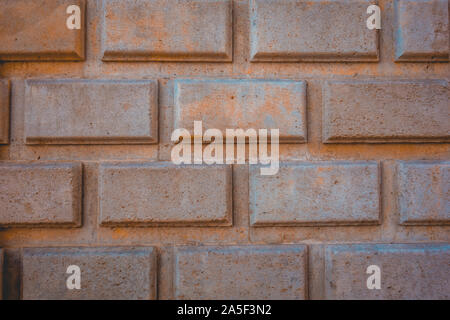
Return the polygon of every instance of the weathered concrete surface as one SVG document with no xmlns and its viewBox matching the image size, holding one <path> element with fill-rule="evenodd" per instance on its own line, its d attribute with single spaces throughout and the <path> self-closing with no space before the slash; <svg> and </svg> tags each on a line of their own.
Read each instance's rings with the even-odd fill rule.
<svg viewBox="0 0 450 320">
<path fill-rule="evenodd" d="M 323 0 L 251 0 L 251 31 L 250 35 L 251 57 L 252 61 L 278 61 L 282 62 L 299 61 L 378 61 L 378 33 L 377 29 L 369 30 L 366 26 L 366 7 L 379 2 L 367 0 L 339 0 L 335 1 Z"/>
<path fill-rule="evenodd" d="M 332 299 L 450 299 L 450 281 L 448 274 L 450 263 L 450 244 L 356 244 L 354 245 L 331 245 L 327 247 L 325 260 L 326 276 L 325 284 L 326 298 Z M 368 290 L 367 285 L 367 279 L 371 274 L 366 274 L 367 266 L 376 265 L 381 269 L 381 289 Z"/>
<path fill-rule="evenodd" d="M 445 224 L 450 224 L 450 162 L 441 162 L 419 161 L 417 162 L 401 162 L 398 166 L 398 208 L 400 216 L 400 223 L 408 225 L 412 224 L 421 225 L 434 224 L 438 225 Z"/>
<path fill-rule="evenodd" d="M 396 50 L 395 55 L 396 61 L 449 61 L 449 4 L 448 0 L 394 0 L 396 17 L 395 26 L 395 40 Z"/>
<path fill-rule="evenodd" d="M 295 300 L 307 298 L 306 272 L 307 268 L 307 246 L 297 245 L 295 246 L 256 246 L 202 247 L 180 247 L 175 249 L 174 286 L 176 299 L 267 299 L 284 299 Z"/>
<path fill-rule="evenodd" d="M 306 117 L 306 81 L 278 80 L 217 80 L 176 80 L 174 86 L 174 120 L 173 129 L 186 128 L 194 137 L 194 121 L 202 121 L 204 130 L 215 128 L 221 130 L 226 137 L 226 129 L 252 129 L 256 130 L 267 129 L 269 134 L 271 129 L 279 129 L 281 142 L 306 142 L 307 138 Z"/>
<path fill-rule="evenodd" d="M 147 80 L 28 80 L 26 91 L 25 124 L 25 137 L 27 144 L 131 144 L 158 143 L 158 85 L 156 81 Z"/>
<path fill-rule="evenodd" d="M 2 300 L 3 294 L 3 268 L 4 258 L 4 254 L 2 249 L 0 249 L 0 300 Z"/>
<path fill-rule="evenodd" d="M 105 300 L 147 300 L 156 298 L 156 285 L 157 259 L 155 249 L 151 247 L 111 248 L 34 248 L 24 249 L 23 255 L 22 286 L 22 298 L 26 300 L 67 300 L 71 299 L 80 300 L 100 299 Z M 67 285 L 67 280 L 73 273 L 67 274 L 67 268 L 72 265 L 79 266 L 81 273 L 81 289 L 68 290 Z"/>
<path fill-rule="evenodd" d="M 323 88 L 327 81 L 390 81 L 394 80 L 427 81 L 433 79 L 449 80 L 448 63 L 395 62 L 394 23 L 394 0 L 378 0 L 382 13 L 382 28 L 379 32 L 379 61 L 354 62 L 252 62 L 250 34 L 251 3 L 247 0 L 233 0 L 233 62 L 160 62 L 102 61 L 103 49 L 101 41 L 103 9 L 101 0 L 88 0 L 86 14 L 86 62 L 80 62 L 20 62 L 14 61 L 2 63 L 0 67 L 1 78 L 11 82 L 11 116 L 9 145 L 0 145 L 0 160 L 17 162 L 22 160 L 59 161 L 83 161 L 83 226 L 79 228 L 2 228 L 0 232 L 0 243 L 5 253 L 3 288 L 3 299 L 16 299 L 20 297 L 20 253 L 11 258 L 10 252 L 19 253 L 25 247 L 121 246 L 152 245 L 162 252 L 160 269 L 158 273 L 158 299 L 172 298 L 174 276 L 171 250 L 176 246 L 283 245 L 308 245 L 309 254 L 308 277 L 308 294 L 310 299 L 324 299 L 324 251 L 316 248 L 333 243 L 449 243 L 450 227 L 442 222 L 431 225 L 400 225 L 396 187 L 398 161 L 428 160 L 437 162 L 448 161 L 450 152 L 448 140 L 440 141 L 423 140 L 419 143 L 403 143 L 409 141 L 386 140 L 386 143 L 322 143 Z M 98 167 L 101 161 L 170 161 L 170 138 L 173 122 L 173 82 L 178 79 L 234 79 L 301 80 L 307 83 L 306 99 L 307 143 L 284 143 L 280 145 L 280 161 L 376 161 L 380 163 L 381 175 L 381 199 L 379 224 L 367 225 L 339 225 L 325 226 L 316 225 L 250 226 L 249 209 L 248 166 L 233 167 L 233 226 L 218 226 L 164 225 L 141 227 L 134 225 L 108 227 L 99 226 Z M 159 81 L 159 121 L 160 139 L 158 144 L 145 144 L 85 145 L 25 144 L 24 112 L 25 81 L 30 79 L 153 79 Z M 281 34 L 289 30 L 288 25 L 282 25 Z M 446 112 L 441 115 L 441 120 L 449 118 Z M 425 108 L 417 102 L 419 112 Z M 345 22 L 353 25 L 353 18 Z M 323 23 L 320 17 L 315 23 Z M 338 11 L 337 16 L 346 14 Z M 362 11 L 365 18 L 369 15 Z"/>
<path fill-rule="evenodd" d="M 273 176 L 260 176 L 259 166 L 251 166 L 249 172 L 249 208 L 252 226 L 281 226 L 304 225 L 336 225 L 375 224 L 379 223 L 380 215 L 380 170 L 378 164 L 374 162 L 325 162 L 321 163 L 301 162 L 293 162 L 289 163 L 281 163 L 279 173 Z"/>
<path fill-rule="evenodd" d="M 121 60 L 132 61 L 232 61 L 232 2 L 228 0 L 198 0 L 194 1 L 160 0 L 104 0 L 104 5 L 102 29 L 102 48 L 104 61 L 117 61 Z"/>
<path fill-rule="evenodd" d="M 448 80 L 425 80 L 379 81 L 372 80 L 368 81 L 329 81 L 324 88 L 322 139 L 323 143 L 344 143 L 359 142 L 372 143 L 395 142 L 426 142 L 449 141 L 450 135 L 449 117 L 450 117 Z"/>
<path fill-rule="evenodd" d="M 2 0 L 0 15 L 0 37 L 1 41 L 0 52 L 0 60 L 9 61 L 78 60 L 84 60 L 85 54 L 85 0 L 57 0 L 53 1 L 41 0 Z M 66 21 L 70 15 L 66 13 L 67 8 L 72 5 L 77 5 L 81 11 L 81 28 L 72 30 L 67 28 Z"/>
<path fill-rule="evenodd" d="M 9 133 L 10 111 L 10 85 L 8 80 L 0 80 L 0 144 L 9 144 Z"/>
<path fill-rule="evenodd" d="M 82 177 L 82 163 L 61 162 L 57 163 L 27 162 L 22 163 L 0 162 L 0 169 L 0 212 L 0 226 L 5 227 L 13 226 L 20 227 L 34 227 L 39 226 L 52 227 L 81 227 Z"/>
<path fill-rule="evenodd" d="M 186 226 L 195 225 L 232 226 L 232 166 L 222 165 L 209 166 L 183 165 L 179 166 L 171 163 L 150 163 L 105 163 L 101 165 L 99 175 L 99 188 L 100 224 L 109 226 L 126 225 L 144 226 L 165 224 Z"/>
</svg>

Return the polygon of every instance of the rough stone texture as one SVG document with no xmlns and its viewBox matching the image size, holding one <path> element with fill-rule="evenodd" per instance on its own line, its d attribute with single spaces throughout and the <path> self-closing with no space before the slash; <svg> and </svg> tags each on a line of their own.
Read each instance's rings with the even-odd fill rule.
<svg viewBox="0 0 450 320">
<path fill-rule="evenodd" d="M 322 130 L 323 134 L 322 139 L 324 143 L 332 143 L 365 142 L 372 143 L 395 142 L 424 142 L 449 141 L 450 133 L 449 118 L 450 117 L 448 80 L 396 81 L 371 81 L 334 81 L 328 82 L 324 89 L 323 116 Z"/>
<path fill-rule="evenodd" d="M 378 3 L 377 1 L 365 0 L 340 0 L 334 1 L 320 0 L 251 0 L 251 61 L 378 61 L 378 33 L 377 29 L 369 30 L 366 26 L 366 10 L 369 5 Z"/>
<path fill-rule="evenodd" d="M 448 274 L 450 263 L 450 245 L 446 244 L 357 244 L 353 245 L 331 245 L 326 248 L 326 280 L 325 287 L 327 299 L 446 299 L 450 299 L 450 281 Z M 381 269 L 381 289 L 368 290 L 366 282 L 370 274 L 366 274 L 367 266 L 376 265 Z"/>
<path fill-rule="evenodd" d="M 4 227 L 15 226 L 31 227 L 40 226 L 76 227 L 81 226 L 82 178 L 82 165 L 78 163 L 44 163 L 40 162 L 10 163 L 0 162 L 0 209 L 0 226 Z"/>
<path fill-rule="evenodd" d="M 0 300 L 2 300 L 3 288 L 3 268 L 4 254 L 2 249 L 0 249 Z"/>
<path fill-rule="evenodd" d="M 156 281 L 157 261 L 155 249 L 151 247 L 139 247 L 137 248 L 36 248 L 24 249 L 23 260 L 22 281 L 23 285 L 22 298 L 26 300 L 67 300 L 71 299 L 82 300 L 96 299 L 109 300 L 147 300 L 156 298 Z M 75 265 L 79 267 L 81 272 L 81 289 L 68 289 L 66 283 L 69 276 L 66 272 L 69 265 Z"/>
<path fill-rule="evenodd" d="M 206 166 L 184 165 L 180 166 L 169 163 L 103 163 L 100 168 L 99 181 L 100 224 L 109 226 L 124 225 L 132 225 L 143 226 L 164 224 L 185 226 L 195 225 L 232 226 L 232 173 L 231 166 L 222 165 Z"/>
<path fill-rule="evenodd" d="M 185 128 L 194 136 L 194 121 L 202 120 L 204 131 L 211 128 L 220 129 L 225 137 L 227 129 L 256 129 L 280 129 L 280 141 L 285 142 L 306 142 L 307 137 L 306 120 L 306 83 L 302 81 L 280 80 L 273 81 L 269 80 L 176 80 L 174 87 L 174 128 Z"/>
<path fill-rule="evenodd" d="M 301 246 L 239 246 L 217 247 L 180 247 L 175 250 L 175 280 L 174 287 L 176 299 L 279 299 L 299 300 L 307 298 L 306 272 L 307 274 L 307 247 Z"/>
<path fill-rule="evenodd" d="M 104 6 L 102 31 L 103 61 L 110 61 L 232 61 L 232 2 L 228 0 L 197 0 L 193 1 L 167 0 L 103 0 Z"/>
<path fill-rule="evenodd" d="M 0 80 L 0 144 L 8 144 L 9 140 L 9 133 L 10 111 L 10 88 L 9 81 L 5 80 Z"/>
<path fill-rule="evenodd" d="M 158 86 L 156 81 L 146 80 L 32 80 L 27 81 L 25 117 L 25 135 L 27 144 L 129 144 L 158 143 Z"/>
<path fill-rule="evenodd" d="M 319 8 L 310 25 L 303 24 L 304 19 L 278 22 L 277 10 L 284 5 L 273 5 L 266 17 L 268 32 L 278 38 L 270 50 L 284 52 L 287 46 L 276 48 L 277 43 L 295 46 L 300 40 L 312 39 L 311 48 L 319 44 L 350 44 L 355 35 L 369 34 L 374 40 L 355 47 L 359 53 L 372 52 L 370 61 L 272 61 L 252 62 L 252 2 L 248 0 L 230 0 L 216 5 L 231 8 L 227 29 L 217 16 L 225 17 L 222 9 L 201 9 L 199 14 L 186 20 L 189 5 L 198 6 L 196 1 L 163 1 L 152 19 L 145 19 L 152 11 L 153 4 L 136 1 L 137 8 L 133 13 L 122 9 L 127 2 L 121 1 L 114 20 L 124 22 L 126 29 L 116 35 L 130 51 L 114 57 L 122 61 L 103 61 L 105 45 L 102 41 L 104 29 L 105 6 L 103 0 L 86 0 L 85 23 L 86 61 L 0 61 L 0 78 L 10 82 L 10 143 L 0 145 L 0 161 L 20 164 L 24 161 L 79 162 L 83 164 L 83 220 L 81 228 L 68 228 L 57 223 L 27 228 L 10 228 L 0 224 L 0 245 L 4 252 L 3 275 L 3 299 L 21 299 L 22 249 L 30 247 L 69 247 L 154 246 L 158 252 L 157 299 L 175 299 L 174 246 L 202 247 L 206 245 L 219 247 L 264 245 L 270 249 L 283 245 L 308 247 L 308 264 L 305 283 L 309 299 L 323 299 L 327 297 L 325 287 L 325 246 L 331 244 L 365 243 L 450 244 L 450 225 L 444 220 L 415 224 L 400 223 L 398 176 L 398 163 L 424 160 L 441 164 L 450 161 L 448 92 L 443 90 L 450 78 L 449 63 L 395 62 L 395 2 L 391 0 L 378 0 L 382 17 L 382 28 L 377 31 L 366 29 L 367 6 L 353 6 L 357 1 L 316 2 L 310 8 Z M 307 87 L 305 93 L 306 103 L 296 100 L 291 92 L 282 91 L 271 99 L 277 109 L 286 105 L 299 110 L 305 106 L 304 135 L 296 131 L 295 140 L 286 140 L 279 146 L 280 162 L 349 163 L 379 163 L 380 180 L 379 215 L 370 223 L 347 225 L 343 224 L 297 223 L 254 225 L 250 222 L 249 193 L 250 165 L 232 165 L 232 181 L 225 190 L 233 194 L 227 221 L 211 222 L 147 223 L 100 224 L 99 176 L 102 162 L 163 162 L 170 164 L 175 109 L 174 88 L 177 81 L 185 79 L 208 81 L 232 80 L 241 86 L 249 80 L 291 81 Z M 125 81 L 158 80 L 158 141 L 133 143 L 125 139 L 115 144 L 63 144 L 29 144 L 26 140 L 26 82 L 35 79 L 80 79 Z M 329 81 L 349 83 L 347 98 L 334 103 L 336 110 L 344 111 L 350 106 L 347 119 L 356 119 L 348 127 L 344 121 L 339 129 L 358 128 L 379 134 L 389 132 L 387 124 L 392 124 L 404 136 L 395 138 L 389 133 L 381 139 L 351 141 L 346 138 L 339 143 L 323 143 L 324 89 Z M 156 39 L 165 50 L 175 43 L 172 35 L 178 29 L 183 31 L 176 43 L 192 43 L 195 28 L 202 34 L 204 24 L 210 49 L 204 57 L 215 61 L 133 61 L 136 49 Z M 191 176 L 180 185 L 174 179 L 162 187 L 157 176 L 136 193 L 132 193 L 136 181 L 131 179 L 113 194 L 116 198 L 101 200 L 117 203 L 127 195 L 130 204 L 156 204 L 147 198 L 143 202 L 133 195 L 152 191 L 163 208 L 172 203 L 163 199 L 167 190 L 170 197 L 176 198 L 178 188 L 197 184 L 196 174 L 183 167 Z M 227 96 L 219 96 L 199 113 L 210 119 L 221 116 L 223 110 L 235 112 Z M 292 127 L 293 116 L 280 110 L 252 113 L 250 120 L 262 119 L 264 112 L 279 120 L 281 132 Z M 385 83 L 387 88 L 392 87 L 392 94 L 375 90 L 380 99 L 371 104 L 365 102 L 376 94 L 370 90 L 355 90 L 351 83 Z M 256 291 L 261 296 L 274 297 L 279 296 L 281 282 L 276 277 L 283 269 L 278 268 L 271 274 L 265 274 L 263 283 L 273 284 L 274 290 Z M 225 197 L 217 187 L 217 179 L 203 179 L 206 198 L 222 201 Z M 51 32 L 40 32 L 32 41 L 41 41 L 64 31 L 49 16 L 44 22 L 52 23 Z M 159 36 L 154 32 L 139 33 L 147 22 L 150 27 L 161 25 L 164 18 L 169 30 Z M 114 131 L 125 123 L 137 124 L 142 120 L 139 114 L 129 119 L 112 117 Z M 337 276 L 366 282 L 365 270 L 356 277 L 347 275 L 348 266 L 343 266 Z M 247 294 L 244 280 L 233 282 L 244 298 L 252 298 L 253 291 Z M 429 29 L 441 14 L 441 10 L 422 23 L 421 30 Z M 217 203 L 211 200 L 204 212 L 223 218 L 217 210 Z M 428 186 L 428 175 L 422 175 L 411 188 Z M 57 120 L 63 128 L 68 128 L 66 116 L 62 113 L 50 117 Z M 431 272 L 438 278 L 450 268 L 441 265 Z M 222 41 L 230 35 L 228 49 L 219 49 L 217 39 Z M 398 81 L 416 83 L 411 89 L 394 86 Z M 346 208 L 360 205 L 359 201 L 350 194 L 344 194 L 355 201 L 345 203 Z M 50 190 L 60 190 L 60 182 L 49 175 L 52 182 Z M 433 292 L 434 280 L 427 284 L 419 278 L 421 286 Z M 106 99 L 100 103 L 102 110 L 109 110 L 113 104 Z M 6 185 L 0 183 L 0 188 L 11 190 L 19 176 Z M 21 20 L 7 16 L 7 24 L 21 25 Z M 81 95 L 76 110 L 83 112 L 83 101 L 87 98 Z M 177 59 L 196 59 L 195 55 L 189 52 Z M 426 202 L 425 207 L 438 208 L 442 203 Z M 45 7 L 34 12 L 39 13 L 56 1 L 44 1 Z M 395 289 L 402 279 L 396 276 L 391 285 Z M 122 25 L 117 23 L 107 28 L 111 33 Z M 162 58 L 162 51 L 144 56 Z M 413 269 L 416 265 L 413 258 L 405 258 Z M 128 282 L 111 277 L 121 285 L 128 286 Z M 225 281 L 233 281 L 235 273 L 224 277 Z M 36 199 L 49 200 L 42 191 Z M 215 0 L 209 0 L 205 7 L 216 6 Z M 242 106 L 251 100 L 243 98 L 238 105 Z M 224 128 L 223 122 L 215 121 L 214 126 Z M 167 210 L 162 209 L 160 217 L 168 217 Z M 375 37 L 378 32 L 378 62 Z M 324 173 L 324 181 L 335 181 Z M 329 27 L 318 35 L 314 30 Z M 334 52 L 333 59 L 345 59 Z M 56 99 L 57 95 L 49 94 L 49 101 Z M 311 191 L 311 202 L 318 197 Z M 359 192 L 355 187 L 349 187 L 350 192 Z M 294 175 L 296 186 L 302 182 Z M 28 21 L 34 21 L 31 9 Z M 30 193 L 23 199 L 35 199 Z M 297 18 L 305 17 L 291 10 Z M 285 199 L 290 194 L 282 194 L 279 199 Z M 202 47 L 195 45 L 192 50 L 198 51 Z M 69 106 L 63 105 L 62 110 L 69 111 Z M 230 119 L 237 121 L 237 115 L 233 114 Z M 265 196 L 273 197 L 270 190 Z M 394 110 L 386 114 L 385 108 Z M 377 119 L 376 114 L 386 115 Z M 283 176 L 285 168 L 278 175 Z"/>
<path fill-rule="evenodd" d="M 0 60 L 8 61 L 73 60 L 84 60 L 85 54 L 85 0 L 55 0 L 51 1 L 45 0 L 2 0 L 0 15 L 0 37 L 1 41 L 0 52 Z M 68 29 L 66 25 L 66 20 L 71 15 L 66 13 L 66 9 L 71 5 L 78 5 L 81 10 L 81 28 L 72 30 Z"/>
<path fill-rule="evenodd" d="M 421 225 L 432 224 L 450 224 L 450 162 L 421 162 L 401 162 L 398 166 L 398 204 L 400 216 L 400 223 L 408 225 L 411 224 Z"/>
<path fill-rule="evenodd" d="M 396 61 L 449 61 L 449 4 L 448 0 L 395 0 L 395 11 L 396 15 L 395 34 L 395 40 L 396 50 L 395 55 Z"/>
<path fill-rule="evenodd" d="M 250 167 L 249 190 L 249 206 L 252 226 L 264 226 L 279 225 L 283 226 L 302 225 L 375 224 L 379 223 L 380 209 L 380 171 L 377 163 L 371 162 L 352 163 L 346 162 L 328 162 L 320 163 L 299 162 L 281 163 L 278 175 L 266 176 L 261 175 L 258 166 Z"/>
</svg>

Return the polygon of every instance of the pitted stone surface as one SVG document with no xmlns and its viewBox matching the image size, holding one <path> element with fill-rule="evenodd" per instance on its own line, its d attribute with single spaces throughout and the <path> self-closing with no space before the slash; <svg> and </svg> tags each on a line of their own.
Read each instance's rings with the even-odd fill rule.
<svg viewBox="0 0 450 320">
<path fill-rule="evenodd" d="M 450 162 L 413 161 L 411 162 L 400 162 L 398 166 L 398 202 L 400 217 L 401 224 L 414 224 L 418 225 L 425 224 L 450 224 Z"/>
<path fill-rule="evenodd" d="M 449 193 L 448 172 L 450 133 L 448 51 L 448 0 L 44 0 L 0 0 L 0 246 L 3 251 L 3 299 L 217 299 L 307 299 L 348 298 L 413 299 L 448 298 Z M 67 262 L 81 264 L 81 292 L 67 290 Z M 223 148 L 224 165 L 209 165 L 212 156 L 221 137 L 237 139 L 233 148 Z M 381 290 L 367 290 L 367 262 L 381 266 Z M 256 165 L 253 145 L 248 143 L 259 133 L 259 141 L 279 129 L 280 145 L 258 145 Z M 81 30 L 67 29 L 68 6 L 80 4 Z M 175 165 L 171 156 L 186 152 L 189 141 L 195 165 Z M 381 10 L 381 30 L 368 29 L 372 14 L 366 10 L 376 4 Z M 271 153 L 272 169 L 280 167 L 275 175 L 261 175 Z M 203 136 L 203 164 L 193 143 Z M 195 120 L 202 121 L 202 130 L 193 131 Z M 175 143 L 177 133 L 183 137 L 182 143 Z"/>
<path fill-rule="evenodd" d="M 297 162 L 281 163 L 279 173 L 273 176 L 262 176 L 258 166 L 250 167 L 249 188 L 249 208 L 251 216 L 250 220 L 252 226 L 281 226 L 304 225 L 375 224 L 379 223 L 380 211 L 380 171 L 377 163 L 371 162 L 326 162 L 320 163 Z"/>
<path fill-rule="evenodd" d="M 251 60 L 257 62 L 263 61 L 268 62 L 274 61 L 281 62 L 310 61 L 377 61 L 379 56 L 378 49 L 378 33 L 377 29 L 369 30 L 366 26 L 366 18 L 365 13 L 368 6 L 378 3 L 377 1 L 363 0 L 339 0 L 335 1 L 319 0 L 251 0 L 251 29 L 250 33 L 251 41 Z"/>
<path fill-rule="evenodd" d="M 27 0 L 2 0 L 0 15 L 0 37 L 1 41 L 0 50 L 0 61 L 27 61 L 84 60 L 85 54 L 85 11 L 86 4 L 85 0 L 35 0 L 31 1 Z M 70 15 L 67 12 L 67 8 L 72 5 L 77 5 L 80 9 L 81 24 L 80 29 L 67 29 L 66 22 Z"/>
<path fill-rule="evenodd" d="M 203 129 L 220 129 L 225 137 L 227 129 L 253 129 L 258 133 L 258 129 L 267 129 L 269 134 L 271 129 L 280 129 L 280 142 L 306 142 L 307 138 L 306 117 L 306 81 L 278 80 L 233 80 L 229 79 L 201 80 L 189 80 L 176 80 L 174 86 L 174 128 L 185 128 L 194 135 L 194 121 L 202 121 Z"/>
<path fill-rule="evenodd" d="M 442 61 L 449 61 L 449 4 L 448 0 L 395 0 L 395 15 L 396 19 L 395 30 L 395 42 L 396 50 L 395 55 L 396 61 L 421 61 L 425 62 Z"/>
<path fill-rule="evenodd" d="M 374 143 L 397 142 L 440 142 L 449 141 L 450 133 L 450 128 L 448 124 L 449 110 L 449 89 L 447 80 L 415 80 L 393 81 L 374 81 L 330 81 L 324 86 L 323 119 L 322 128 L 323 132 L 322 141 L 326 143 L 350 143 L 357 142 Z"/>
<path fill-rule="evenodd" d="M 232 2 L 228 0 L 197 0 L 193 1 L 163 0 L 103 0 L 102 48 L 104 61 L 224 61 L 228 62 L 232 60 Z"/>
<path fill-rule="evenodd" d="M 56 163 L 28 162 L 22 163 L 0 162 L 0 217 L 0 226 L 19 226 L 34 227 L 38 226 L 71 227 L 81 227 L 82 193 L 82 163 Z"/>
<path fill-rule="evenodd" d="M 156 298 L 156 279 L 157 261 L 155 248 L 149 247 L 123 248 L 118 247 L 101 248 L 90 247 L 92 248 L 34 248 L 24 249 L 23 258 L 23 300 L 88 300 L 92 299 L 111 300 L 147 300 Z M 80 273 L 80 289 L 70 289 L 66 286 L 70 276 L 76 274 L 72 271 L 68 275 L 67 271 L 69 266 L 78 266 Z"/>
<path fill-rule="evenodd" d="M 232 222 L 232 166 L 222 165 L 207 166 L 185 165 L 180 166 L 169 163 L 105 163 L 100 166 L 99 183 L 100 222 L 103 225 L 115 226 L 120 225 L 132 225 L 139 226 L 164 224 L 169 225 L 199 225 L 230 226 Z"/>
<path fill-rule="evenodd" d="M 177 248 L 175 254 L 175 299 L 181 299 L 293 299 L 305 299 L 307 295 L 306 277 L 307 259 L 307 250 L 305 246 L 240 246 L 218 247 L 185 247 Z"/>
<path fill-rule="evenodd" d="M 327 299 L 445 299 L 450 299 L 450 281 L 448 275 L 448 271 L 450 263 L 450 246 L 446 244 L 355 244 L 353 245 L 331 245 L 326 248 L 325 262 L 326 274 L 325 290 Z M 374 265 L 380 268 L 381 289 L 375 289 L 369 290 L 366 285 L 370 274 L 365 273 L 370 265 Z"/>
<path fill-rule="evenodd" d="M 27 80 L 26 97 L 25 126 L 26 143 L 31 144 L 139 144 L 158 143 L 158 86 L 156 81 L 148 80 Z"/>
</svg>

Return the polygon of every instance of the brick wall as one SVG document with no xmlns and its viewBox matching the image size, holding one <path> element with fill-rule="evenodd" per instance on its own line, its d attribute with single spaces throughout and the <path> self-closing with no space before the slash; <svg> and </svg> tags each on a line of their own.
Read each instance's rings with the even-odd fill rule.
<svg viewBox="0 0 450 320">
<path fill-rule="evenodd" d="M 192 0 L 0 0 L 0 248 L 0 284 L 4 299 L 92 298 L 167 299 L 249 298 L 262 299 L 328 299 L 365 298 L 403 299 L 450 298 L 450 218 L 449 5 L 448 0 Z M 280 128 L 280 169 L 277 175 L 261 176 L 258 165 L 176 165 L 171 162 L 171 132 L 178 127 L 192 130 L 194 120 L 203 120 L 203 130 L 210 128 Z M 367 8 L 371 3 L 381 6 L 381 30 L 366 28 Z M 80 266 L 82 290 L 66 289 L 67 266 Z M 368 290 L 366 268 L 372 264 L 381 268 L 381 290 Z M 81 29 L 69 30 L 66 25 L 68 5 L 81 7 Z"/>
</svg>

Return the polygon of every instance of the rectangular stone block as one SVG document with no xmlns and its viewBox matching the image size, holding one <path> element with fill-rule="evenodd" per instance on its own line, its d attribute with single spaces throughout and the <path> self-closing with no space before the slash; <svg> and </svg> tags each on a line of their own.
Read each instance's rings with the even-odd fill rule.
<svg viewBox="0 0 450 320">
<path fill-rule="evenodd" d="M 252 226 L 284 226 L 307 225 L 345 225 L 378 224 L 380 216 L 380 170 L 377 162 L 287 162 L 281 163 L 278 174 L 271 176 L 262 176 L 258 166 L 250 166 L 249 173 L 249 200 L 250 222 Z"/>
<path fill-rule="evenodd" d="M 449 61 L 449 4 L 448 0 L 395 0 L 394 4 L 395 8 L 395 57 L 396 61 L 425 61 L 429 62 L 438 61 Z"/>
<path fill-rule="evenodd" d="M 214 300 L 221 299 L 233 300 L 252 299 L 258 300 L 273 299 L 280 300 L 285 299 L 298 300 L 307 298 L 307 247 L 302 245 L 275 245 L 271 246 L 240 246 L 218 247 L 213 246 L 197 247 L 179 247 L 175 249 L 174 288 L 175 299 L 184 299 L 191 300 L 210 299 Z"/>
<path fill-rule="evenodd" d="M 156 81 L 150 80 L 28 80 L 26 86 L 25 127 L 25 138 L 27 144 L 149 144 L 158 142 L 158 85 Z"/>
<path fill-rule="evenodd" d="M 82 164 L 65 162 L 60 163 L 40 162 L 20 162 L 16 163 L 0 162 L 0 227 L 28 227 L 43 226 L 48 227 L 52 226 L 59 227 L 81 227 L 82 193 Z"/>
<path fill-rule="evenodd" d="M 357 142 L 372 143 L 417 142 L 443 142 L 448 141 L 450 136 L 449 115 L 449 97 L 448 80 L 404 80 L 388 81 L 381 80 L 379 81 L 331 81 L 326 84 L 323 91 L 322 139 L 323 143 L 352 143 Z"/>
<path fill-rule="evenodd" d="M 448 275 L 450 263 L 450 244 L 354 244 L 352 245 L 330 245 L 326 248 L 325 259 L 326 278 L 325 283 L 326 299 L 379 299 L 388 300 L 397 299 L 413 300 L 422 299 L 443 299 L 448 300 L 450 296 L 450 279 Z M 380 289 L 368 289 L 368 282 L 371 288 L 378 274 L 380 275 Z M 379 267 L 379 273 L 371 269 Z M 377 266 L 368 269 L 371 266 Z"/>
<path fill-rule="evenodd" d="M 34 248 L 24 249 L 23 255 L 22 286 L 22 295 L 24 300 L 118 300 L 141 300 L 156 299 L 156 281 L 157 264 L 156 251 L 152 247 L 120 248 L 111 247 L 109 248 Z M 73 288 L 76 283 L 75 277 L 80 274 L 80 289 Z"/>
<path fill-rule="evenodd" d="M 202 121 L 203 130 L 213 128 L 221 130 L 225 137 L 227 129 L 255 129 L 257 133 L 259 129 L 273 129 L 280 129 L 280 142 L 306 142 L 307 138 L 306 119 L 306 81 L 278 80 L 176 80 L 174 97 L 175 101 L 174 116 L 174 129 L 185 128 L 193 135 L 194 121 Z"/>
<path fill-rule="evenodd" d="M 127 163 L 102 163 L 99 172 L 99 202 L 100 214 L 99 221 L 101 225 L 110 226 L 151 226 L 155 225 L 188 226 L 193 225 L 232 226 L 232 167 L 224 165 L 175 165 L 169 162 L 145 163 L 131 162 Z"/>
<path fill-rule="evenodd" d="M 334 1 L 324 0 L 251 0 L 250 16 L 251 21 L 250 32 L 251 61 L 257 62 L 262 61 L 294 62 L 301 61 L 378 61 L 379 57 L 378 48 L 378 33 L 377 29 L 369 30 L 366 26 L 366 19 L 370 16 L 366 15 L 367 7 L 378 2 L 369 0 L 338 0 Z"/>
<path fill-rule="evenodd" d="M 1 41 L 0 50 L 0 60 L 8 61 L 73 60 L 84 60 L 85 54 L 85 0 L 55 0 L 51 1 L 45 0 L 2 0 L 0 14 L 0 37 Z M 68 29 L 67 22 L 75 12 L 69 7 L 74 5 L 80 9 L 80 29 Z"/>
<path fill-rule="evenodd" d="M 398 208 L 400 215 L 400 223 L 405 225 L 450 224 L 450 162 L 416 161 L 418 162 L 400 162 L 397 169 L 398 175 Z"/>
<path fill-rule="evenodd" d="M 103 60 L 108 61 L 212 61 L 232 61 L 232 2 L 228 0 L 197 0 L 191 1 L 169 0 L 103 0 L 102 44 Z"/>
<path fill-rule="evenodd" d="M 0 80 L 0 144 L 9 144 L 9 132 L 10 110 L 10 86 L 9 81 L 5 80 Z"/>
</svg>

